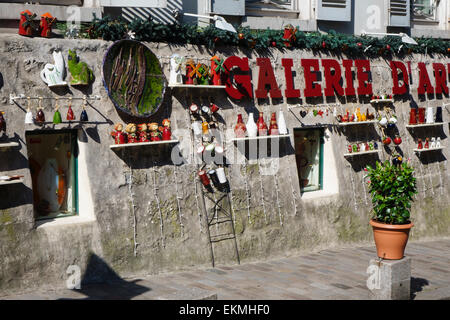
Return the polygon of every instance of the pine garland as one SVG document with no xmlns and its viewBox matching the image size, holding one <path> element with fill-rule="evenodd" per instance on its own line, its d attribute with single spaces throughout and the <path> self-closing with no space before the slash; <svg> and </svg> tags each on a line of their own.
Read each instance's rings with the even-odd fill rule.
<svg viewBox="0 0 450 320">
<path fill-rule="evenodd" d="M 204 28 L 200 28 L 194 24 L 164 24 L 148 20 L 136 18 L 132 22 L 128 22 L 121 18 L 117 19 L 106 16 L 100 19 L 94 16 L 93 20 L 87 27 L 86 32 L 90 38 L 100 38 L 106 40 L 120 40 L 128 37 L 128 32 L 133 32 L 136 40 L 140 41 L 172 43 L 181 45 L 188 44 L 205 45 L 210 48 L 214 49 L 219 46 L 235 46 L 259 50 L 264 50 L 270 48 L 275 48 L 284 50 L 294 48 L 305 49 L 332 54 L 345 54 L 349 56 L 390 57 L 394 55 L 399 56 L 415 53 L 442 54 L 450 57 L 450 41 L 438 38 L 415 38 L 418 45 L 403 44 L 401 38 L 396 36 L 388 36 L 381 38 L 366 36 L 357 36 L 337 33 L 333 30 L 326 34 L 315 32 L 304 32 L 297 29 L 294 39 L 287 48 L 283 36 L 284 30 L 254 30 L 247 27 L 237 27 L 237 33 L 230 32 L 215 28 L 212 24 Z"/>
</svg>

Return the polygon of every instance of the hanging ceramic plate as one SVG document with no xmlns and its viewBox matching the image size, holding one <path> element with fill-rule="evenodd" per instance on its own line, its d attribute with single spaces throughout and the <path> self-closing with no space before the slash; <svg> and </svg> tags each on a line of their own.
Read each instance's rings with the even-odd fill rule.
<svg viewBox="0 0 450 320">
<path fill-rule="evenodd" d="M 111 45 L 104 56 L 103 65 L 103 82 L 109 96 L 116 108 L 132 116 L 145 118 L 150 116 L 157 112 L 163 100 L 164 93 L 166 88 L 166 80 L 158 59 L 145 45 L 140 42 L 132 40 L 119 40 Z"/>
</svg>

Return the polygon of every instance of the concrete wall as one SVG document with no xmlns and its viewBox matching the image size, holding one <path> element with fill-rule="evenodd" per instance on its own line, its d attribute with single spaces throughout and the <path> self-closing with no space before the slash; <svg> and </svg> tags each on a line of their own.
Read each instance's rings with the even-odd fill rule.
<svg viewBox="0 0 450 320">
<path fill-rule="evenodd" d="M 123 157 L 108 148 L 113 142 L 109 134 L 114 127 L 106 122 L 123 122 L 108 97 L 102 83 L 101 69 L 103 56 L 110 43 L 98 40 L 30 39 L 14 35 L 0 35 L 0 71 L 3 80 L 0 84 L 0 110 L 4 110 L 8 125 L 7 134 L 21 147 L 0 152 L 0 175 L 21 174 L 25 176 L 23 185 L 0 186 L 0 293 L 29 289 L 39 286 L 65 286 L 67 266 L 77 264 L 85 271 L 90 255 L 95 254 L 122 277 L 150 274 L 211 265 L 206 231 L 197 201 L 200 194 L 194 183 L 197 170 L 197 164 L 172 165 L 170 161 L 151 160 L 152 149 L 137 148 L 135 152 Z M 241 261 L 263 260 L 301 251 L 308 251 L 328 247 L 372 243 L 372 232 L 368 224 L 371 205 L 363 179 L 365 165 L 376 161 L 377 157 L 365 156 L 350 162 L 343 157 L 348 141 L 380 138 L 379 129 L 355 128 L 345 132 L 332 125 L 333 116 L 314 117 L 311 112 L 303 119 L 295 109 L 296 118 L 287 109 L 287 105 L 280 101 L 231 101 L 223 91 L 205 93 L 200 90 L 191 92 L 198 105 L 211 96 L 221 108 L 220 113 L 225 121 L 219 125 L 222 132 L 234 127 L 238 113 L 242 113 L 246 122 L 249 112 L 263 111 L 267 118 L 271 112 L 283 110 L 290 132 L 296 127 L 321 123 L 327 125 L 325 155 L 327 161 L 325 182 L 330 192 L 300 193 L 292 139 L 281 146 L 280 169 L 275 175 L 261 175 L 258 163 L 233 164 L 226 171 L 231 185 L 235 224 Z M 85 93 L 70 87 L 74 97 L 86 93 L 101 96 L 102 100 L 91 103 L 97 109 L 87 108 L 90 122 L 79 127 L 80 158 L 80 192 L 85 194 L 79 217 L 61 219 L 36 226 L 33 217 L 31 181 L 25 143 L 25 130 L 38 130 L 37 126 L 25 127 L 25 101 L 10 105 L 8 100 L 10 93 L 49 96 L 56 96 L 39 78 L 39 72 L 47 62 L 52 62 L 51 53 L 54 49 L 62 49 L 66 58 L 68 49 L 76 49 L 82 59 L 94 69 L 95 83 Z M 409 117 L 410 101 L 395 101 L 399 130 L 404 142 L 400 145 L 406 159 L 410 157 L 415 168 L 419 191 L 412 209 L 412 215 L 415 225 L 411 233 L 412 239 L 448 236 L 450 223 L 448 157 L 449 113 L 443 109 L 445 124 L 442 128 L 424 130 L 424 134 L 443 137 L 444 152 L 430 154 L 421 161 L 412 150 L 415 146 L 414 137 L 405 127 Z M 191 126 L 185 109 L 189 102 L 189 92 L 168 90 L 162 109 L 152 120 L 160 121 L 169 115 L 185 156 L 189 158 L 190 136 L 181 132 Z M 272 50 L 263 54 L 271 58 L 280 85 L 284 88 L 284 72 L 281 66 L 281 57 L 295 58 L 295 87 L 304 89 L 303 72 L 298 59 L 322 57 L 320 53 L 297 50 L 283 52 Z M 168 77 L 168 56 L 175 52 L 207 62 L 214 53 L 204 47 L 147 43 L 148 47 L 163 60 Z M 385 60 L 371 60 L 375 93 L 390 92 L 392 80 Z M 419 101 L 416 93 L 418 61 L 449 63 L 447 58 L 418 55 L 405 58 L 412 61 L 414 75 L 411 96 L 414 102 L 422 107 L 427 103 Z M 217 264 L 236 264 L 232 242 L 226 240 L 215 247 Z M 256 52 L 240 52 L 234 48 L 226 48 L 215 53 L 227 57 L 231 55 L 248 56 L 253 70 L 253 86 L 257 84 Z M 46 118 L 52 120 L 54 106 L 44 103 Z M 429 101 L 430 106 L 440 106 L 448 100 L 444 97 Z M 72 104 L 78 119 L 81 110 L 80 103 Z M 236 152 L 233 143 L 227 139 L 226 149 Z M 364 102 L 347 103 L 342 109 L 351 108 Z M 380 152 L 379 161 L 387 158 L 386 152 Z M 63 104 L 61 113 L 64 117 L 68 107 Z M 134 253 L 134 238 L 139 245 Z M 67 97 L 70 92 L 57 92 Z M 55 129 L 67 126 L 60 123 Z"/>
</svg>

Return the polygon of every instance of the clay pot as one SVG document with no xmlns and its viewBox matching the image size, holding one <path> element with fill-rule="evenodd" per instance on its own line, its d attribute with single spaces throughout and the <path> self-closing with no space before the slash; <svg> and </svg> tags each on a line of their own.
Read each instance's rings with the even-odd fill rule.
<svg viewBox="0 0 450 320">
<path fill-rule="evenodd" d="M 369 224 L 373 227 L 374 236 L 374 240 L 376 245 L 378 257 L 389 260 L 395 260 L 402 259 L 404 255 L 404 251 L 409 237 L 409 230 L 413 227 L 413 223 L 398 225 L 387 224 L 378 222 L 372 219 Z"/>
</svg>

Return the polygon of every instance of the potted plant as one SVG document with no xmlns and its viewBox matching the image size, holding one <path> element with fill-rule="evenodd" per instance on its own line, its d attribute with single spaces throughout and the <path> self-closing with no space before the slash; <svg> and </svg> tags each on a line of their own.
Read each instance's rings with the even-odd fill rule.
<svg viewBox="0 0 450 320">
<path fill-rule="evenodd" d="M 373 228 L 375 242 L 377 250 L 377 254 L 380 258 L 393 260 L 403 258 L 405 249 L 408 239 L 410 229 L 414 226 L 410 219 L 410 210 L 414 195 L 417 194 L 416 181 L 415 177 L 413 176 L 414 170 L 407 162 L 395 165 L 390 163 L 390 160 L 383 163 L 377 162 L 373 169 L 370 165 L 365 169 L 369 178 L 369 189 L 372 199 L 374 215 L 370 222 Z"/>
</svg>

